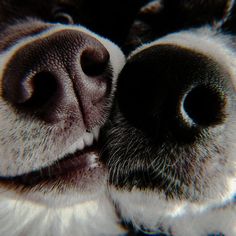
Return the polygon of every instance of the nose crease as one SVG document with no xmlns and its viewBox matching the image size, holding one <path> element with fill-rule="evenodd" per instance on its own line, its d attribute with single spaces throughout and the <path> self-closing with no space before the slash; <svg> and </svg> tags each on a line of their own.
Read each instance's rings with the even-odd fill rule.
<svg viewBox="0 0 236 236">
<path fill-rule="evenodd" d="M 87 129 L 88 124 L 87 123 L 85 115 L 85 112 L 82 101 L 82 97 L 76 84 L 75 81 L 76 80 L 75 75 L 70 75 L 70 76 L 72 83 L 73 91 L 75 95 L 77 102 L 78 107 L 80 111 L 82 119 L 82 121 L 86 129 Z M 72 74 L 69 71 L 68 69 L 68 74 Z"/>
</svg>

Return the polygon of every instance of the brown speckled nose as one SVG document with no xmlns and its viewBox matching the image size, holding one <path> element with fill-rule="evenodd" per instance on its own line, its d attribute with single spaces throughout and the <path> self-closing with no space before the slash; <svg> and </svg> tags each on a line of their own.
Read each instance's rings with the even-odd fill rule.
<svg viewBox="0 0 236 236">
<path fill-rule="evenodd" d="M 7 64 L 3 76 L 3 95 L 6 100 L 19 110 L 27 114 L 33 115 L 47 122 L 55 122 L 76 113 L 78 118 L 83 120 L 85 127 L 89 129 L 95 126 L 102 117 L 102 113 L 110 94 L 112 79 L 112 71 L 110 67 L 110 55 L 106 48 L 95 38 L 83 32 L 72 30 L 62 30 L 28 44 L 17 51 Z"/>
</svg>

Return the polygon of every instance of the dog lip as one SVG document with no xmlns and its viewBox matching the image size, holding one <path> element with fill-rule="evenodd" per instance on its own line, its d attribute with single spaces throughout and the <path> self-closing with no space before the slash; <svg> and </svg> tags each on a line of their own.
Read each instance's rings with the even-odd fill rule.
<svg viewBox="0 0 236 236">
<path fill-rule="evenodd" d="M 78 150 L 73 153 L 69 153 L 59 160 L 56 161 L 52 164 L 48 166 L 28 173 L 13 177 L 10 177 L 2 179 L 4 181 L 19 185 L 19 184 L 28 187 L 33 187 L 41 183 L 47 182 L 48 184 L 58 179 L 64 180 L 65 182 L 70 181 L 70 178 L 73 178 L 74 175 L 78 176 L 82 176 L 84 172 L 88 171 L 92 171 L 99 167 L 99 163 L 98 159 L 99 155 L 99 149 L 97 144 L 92 145 L 94 146 L 87 147 L 82 150 Z"/>
</svg>

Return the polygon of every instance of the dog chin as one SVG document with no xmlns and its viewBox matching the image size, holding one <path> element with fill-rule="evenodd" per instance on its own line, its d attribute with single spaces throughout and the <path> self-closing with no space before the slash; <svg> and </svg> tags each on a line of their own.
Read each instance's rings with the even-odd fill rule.
<svg viewBox="0 0 236 236">
<path fill-rule="evenodd" d="M 103 165 L 97 160 L 95 160 L 95 153 L 88 153 L 83 156 L 79 156 L 80 160 L 75 166 L 75 160 L 70 160 L 73 162 L 73 168 L 66 169 L 65 173 L 55 172 L 53 173 L 50 169 L 50 175 L 43 175 L 42 172 L 51 168 L 46 167 L 41 170 L 15 177 L 1 179 L 0 189 L 2 187 L 2 197 L 6 197 L 30 202 L 41 205 L 44 205 L 48 207 L 69 207 L 78 204 L 82 204 L 87 201 L 92 201 L 98 199 L 106 193 L 107 176 L 107 172 Z M 91 161 L 91 164 L 82 167 L 81 159 Z M 36 175 L 37 172 L 42 174 Z M 60 172 L 62 168 L 60 165 Z M 97 155 L 96 159 L 98 159 Z"/>
<path fill-rule="evenodd" d="M 48 234 L 60 236 L 67 235 L 118 235 L 124 233 L 124 231 L 120 226 L 113 207 L 106 194 L 106 191 L 102 186 L 97 193 L 82 194 L 75 190 L 61 195 L 57 193 L 44 194 L 43 192 L 31 192 L 27 194 L 16 195 L 16 192 L 5 191 L 5 189 L 1 189 L 0 204 L 1 227 L 0 231 L 1 235 L 39 235 L 43 236 Z M 13 223 L 16 227 L 12 227 Z"/>
<path fill-rule="evenodd" d="M 78 205 L 82 205 L 88 202 L 92 201 L 96 201 L 101 198 L 107 198 L 107 187 L 106 189 L 107 174 L 104 169 L 94 172 L 94 179 L 87 179 L 86 177 L 87 184 L 84 184 L 84 188 L 77 187 L 75 183 L 72 188 L 72 186 L 66 186 L 66 181 L 62 184 L 54 184 L 54 186 L 50 185 L 50 183 L 35 186 L 31 188 L 23 186 L 18 185 L 8 184 L 8 186 L 1 184 L 1 199 L 10 199 L 20 201 L 25 201 L 39 206 L 43 206 L 51 208 L 57 207 L 60 208 L 72 207 Z"/>
</svg>

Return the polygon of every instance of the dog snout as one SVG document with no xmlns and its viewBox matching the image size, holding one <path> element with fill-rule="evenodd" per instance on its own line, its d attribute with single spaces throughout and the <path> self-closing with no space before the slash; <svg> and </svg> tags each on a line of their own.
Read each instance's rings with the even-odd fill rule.
<svg viewBox="0 0 236 236">
<path fill-rule="evenodd" d="M 29 43 L 17 50 L 6 65 L 3 77 L 3 97 L 16 108 L 26 113 L 35 115 L 39 118 L 50 122 L 54 122 L 59 120 L 70 113 L 79 113 L 87 129 L 94 127 L 96 122 L 102 115 L 103 108 L 110 93 L 112 81 L 112 77 L 110 65 L 110 55 L 106 48 L 95 38 L 83 32 L 72 30 L 62 30 Z"/>
<path fill-rule="evenodd" d="M 184 141 L 182 142 L 194 141 L 198 134 L 213 129 L 217 126 L 223 124 L 227 118 L 229 111 L 230 102 L 234 93 L 232 89 L 230 76 L 224 68 L 217 62 L 209 56 L 201 54 L 200 52 L 174 45 L 163 44 L 149 47 L 130 57 L 119 78 L 117 93 L 119 108 L 127 120 L 146 133 L 162 143 L 165 139 L 169 141 Z"/>
</svg>

